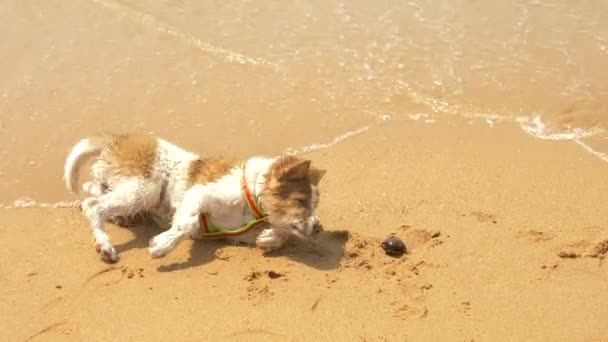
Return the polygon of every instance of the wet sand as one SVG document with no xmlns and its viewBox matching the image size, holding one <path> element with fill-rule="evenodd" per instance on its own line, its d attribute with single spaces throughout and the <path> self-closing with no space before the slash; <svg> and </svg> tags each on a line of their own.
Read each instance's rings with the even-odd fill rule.
<svg viewBox="0 0 608 342">
<path fill-rule="evenodd" d="M 608 334 L 608 270 L 605 264 L 608 237 L 606 116 L 608 48 L 606 2 L 573 3 L 524 1 L 419 3 L 313 1 L 304 3 L 199 2 L 69 1 L 58 3 L 13 1 L 0 3 L 0 30 L 8 37 L 0 47 L 0 162 L 0 313 L 0 340 L 199 340 L 466 341 L 603 341 Z M 321 187 L 320 215 L 327 230 L 316 242 L 292 242 L 281 251 L 266 256 L 250 245 L 224 241 L 186 242 L 165 259 L 151 260 L 146 244 L 159 230 L 152 225 L 125 229 L 110 225 L 108 230 L 122 257 L 117 265 L 105 265 L 94 251 L 90 230 L 77 208 L 44 208 L 78 198 L 67 193 L 60 176 L 69 147 L 81 137 L 102 131 L 151 132 L 201 154 L 241 158 L 257 154 L 300 153 L 328 170 Z M 384 256 L 379 243 L 391 232 L 403 238 L 411 252 L 401 258 Z M 15 199 L 32 198 L 31 208 L 14 208 Z"/>
<path fill-rule="evenodd" d="M 9 204 L 22 197 L 50 203 L 67 199 L 60 179 L 62 164 L 69 147 L 82 136 L 110 130 L 154 132 L 196 151 L 240 157 L 256 154 L 271 154 L 333 141 L 337 137 L 371 127 L 383 121 L 422 118 L 429 122 L 488 122 L 488 128 L 517 121 L 530 134 L 543 139 L 566 140 L 608 161 L 607 129 L 608 69 L 608 5 L 601 1 L 579 4 L 561 0 L 546 4 L 531 0 L 503 1 L 490 5 L 459 0 L 453 3 L 338 1 L 317 1 L 287 5 L 278 2 L 254 5 L 246 1 L 202 3 L 188 0 L 177 3 L 142 2 L 110 0 L 64 1 L 61 6 L 52 3 L 11 0 L 0 3 L 0 30 L 8 37 L 0 47 L 5 62 L 0 66 L 0 190 L 0 203 Z M 41 187 L 39 178 L 48 177 Z"/>
</svg>

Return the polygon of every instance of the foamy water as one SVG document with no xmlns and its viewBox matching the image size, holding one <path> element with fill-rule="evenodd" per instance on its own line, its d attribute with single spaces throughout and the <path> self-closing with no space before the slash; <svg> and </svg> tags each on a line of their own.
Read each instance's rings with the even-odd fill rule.
<svg viewBox="0 0 608 342">
<path fill-rule="evenodd" d="M 26 197 L 23 197 L 16 200 L 10 204 L 0 204 L 0 209 L 13 209 L 36 208 L 78 208 L 81 204 L 81 200 L 65 201 L 60 201 L 53 203 L 38 202 L 30 198 Z"/>
<path fill-rule="evenodd" d="M 464 124 L 472 120 L 485 122 L 489 128 L 512 123 L 537 139 L 570 141 L 585 151 L 607 162 L 608 149 L 591 141 L 608 135 L 608 2 L 535 1 L 529 0 L 474 2 L 462 0 L 435 2 L 312 1 L 303 3 L 265 3 L 242 1 L 212 3 L 189 0 L 177 2 L 97 0 L 71 1 L 58 6 L 48 3 L 5 2 L 0 7 L 5 41 L 0 49 L 6 61 L 19 61 L 0 66 L 0 171 L 0 201 L 6 207 L 61 206 L 66 196 L 60 179 L 62 165 L 69 146 L 82 136 L 104 130 L 150 130 L 189 148 L 216 153 L 303 153 L 327 148 L 390 121 L 413 120 L 430 124 L 455 120 Z M 33 200 L 11 201 L 26 194 Z M 289 139 L 280 138 L 289 131 Z"/>
</svg>

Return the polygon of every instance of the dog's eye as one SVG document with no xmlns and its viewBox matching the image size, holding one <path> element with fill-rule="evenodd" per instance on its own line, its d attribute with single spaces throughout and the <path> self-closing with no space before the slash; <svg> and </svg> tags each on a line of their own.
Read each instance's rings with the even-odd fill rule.
<svg viewBox="0 0 608 342">
<path fill-rule="evenodd" d="M 307 200 L 303 199 L 299 199 L 297 200 L 300 206 L 306 206 L 307 204 Z"/>
</svg>

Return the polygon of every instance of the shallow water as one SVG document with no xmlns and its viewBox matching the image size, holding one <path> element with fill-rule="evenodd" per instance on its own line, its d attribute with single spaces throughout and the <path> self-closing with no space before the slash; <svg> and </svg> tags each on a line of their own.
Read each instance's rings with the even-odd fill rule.
<svg viewBox="0 0 608 342">
<path fill-rule="evenodd" d="M 25 196 L 41 201 L 57 201 L 69 198 L 61 182 L 62 165 L 68 149 L 79 137 L 105 130 L 153 132 L 193 150 L 241 156 L 257 153 L 303 152 L 325 148 L 386 121 L 424 120 L 430 124 L 442 120 L 485 120 L 489 129 L 504 122 L 517 122 L 526 132 L 544 139 L 571 140 L 586 151 L 608 161 L 608 5 L 607 1 L 491 1 L 318 1 L 162 1 L 104 0 L 51 2 L 7 0 L 0 4 L 3 62 L 0 66 L 0 196 L 0 204 Z"/>
</svg>

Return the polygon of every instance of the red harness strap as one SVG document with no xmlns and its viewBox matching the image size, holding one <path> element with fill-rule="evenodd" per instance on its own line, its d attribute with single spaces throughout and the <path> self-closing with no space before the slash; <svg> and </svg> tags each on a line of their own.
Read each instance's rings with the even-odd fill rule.
<svg viewBox="0 0 608 342">
<path fill-rule="evenodd" d="M 236 229 L 225 229 L 216 227 L 210 228 L 206 214 L 200 214 L 200 226 L 203 231 L 203 237 L 208 238 L 217 238 L 242 235 L 258 224 L 265 221 L 266 217 L 259 208 L 250 191 L 247 182 L 245 164 L 242 165 L 243 170 L 242 173 L 241 186 L 244 197 L 255 218 L 243 227 Z"/>
<path fill-rule="evenodd" d="M 254 214 L 256 219 L 260 219 L 266 216 L 262 213 L 254 199 L 250 191 L 247 183 L 246 174 L 246 163 L 243 164 L 242 180 L 241 184 L 242 186 L 242 190 L 245 198 L 250 208 Z"/>
</svg>

